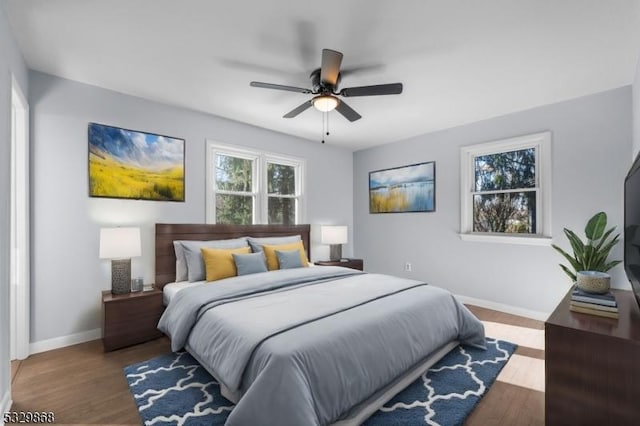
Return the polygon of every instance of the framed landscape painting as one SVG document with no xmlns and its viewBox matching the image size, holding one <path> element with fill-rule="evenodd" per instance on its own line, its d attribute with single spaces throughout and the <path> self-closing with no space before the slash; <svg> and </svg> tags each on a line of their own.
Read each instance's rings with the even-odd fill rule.
<svg viewBox="0 0 640 426">
<path fill-rule="evenodd" d="M 88 132 L 89 148 L 89 197 L 97 197 L 165 201 L 184 201 L 184 157 L 185 141 L 182 139 L 120 128 L 89 122 Z"/>
<path fill-rule="evenodd" d="M 435 161 L 369 172 L 369 197 L 370 213 L 430 212 L 435 211 Z"/>
</svg>

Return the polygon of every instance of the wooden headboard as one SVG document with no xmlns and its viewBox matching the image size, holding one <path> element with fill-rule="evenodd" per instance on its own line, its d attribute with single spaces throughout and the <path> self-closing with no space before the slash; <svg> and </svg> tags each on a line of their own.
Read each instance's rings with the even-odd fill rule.
<svg viewBox="0 0 640 426">
<path fill-rule="evenodd" d="M 155 231 L 155 287 L 161 289 L 166 284 L 175 281 L 175 254 L 173 240 L 220 240 L 246 236 L 259 237 L 268 237 L 294 235 L 300 235 L 306 250 L 307 258 L 311 260 L 310 251 L 310 225 L 231 225 L 209 224 L 156 224 Z"/>
</svg>

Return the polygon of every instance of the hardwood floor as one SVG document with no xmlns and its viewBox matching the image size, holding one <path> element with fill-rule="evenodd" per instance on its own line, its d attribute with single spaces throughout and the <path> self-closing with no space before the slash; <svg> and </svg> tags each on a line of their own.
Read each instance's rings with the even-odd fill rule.
<svg viewBox="0 0 640 426">
<path fill-rule="evenodd" d="M 140 419 L 122 371 L 126 365 L 142 361 L 170 351 L 168 338 L 162 338 L 147 343 L 107 353 L 103 353 L 102 342 L 98 340 L 30 356 L 27 360 L 12 363 L 12 392 L 13 402 L 12 411 L 53 411 L 57 424 L 140 424 Z M 502 381 L 500 376 L 478 405 L 465 424 L 469 426 L 508 425 L 544 425 L 544 392 L 530 388 L 528 376 L 535 375 L 534 379 L 544 381 L 544 367 L 541 376 L 526 361 L 543 362 L 545 352 L 537 348 L 529 348 L 521 345 L 510 362 L 518 355 L 526 362 L 519 362 L 506 378 L 509 382 Z M 541 322 L 476 307 L 468 306 L 482 321 L 542 331 L 545 325 Z M 523 386 L 518 386 L 518 377 L 522 377 Z"/>
<path fill-rule="evenodd" d="M 544 385 L 544 350 L 528 347 L 519 342 L 513 342 L 520 345 L 493 385 L 485 395 L 464 424 L 468 426 L 503 425 L 533 426 L 544 425 L 544 392 L 539 389 L 539 385 L 532 389 L 532 383 Z M 544 322 L 468 305 L 467 307 L 480 319 L 484 322 L 491 322 L 541 331 L 543 343 Z M 508 377 L 504 377 L 504 373 L 509 369 L 515 360 L 521 360 L 510 373 Z M 492 335 L 487 331 L 488 337 L 503 338 L 500 336 Z M 509 378 L 509 382 L 502 381 Z"/>
<path fill-rule="evenodd" d="M 142 361 L 170 351 L 169 339 L 162 338 L 147 343 L 107 353 L 103 352 L 102 340 L 97 340 L 56 350 L 34 355 L 20 362 L 17 374 L 12 382 L 13 411 L 52 411 L 55 415 L 56 424 L 141 424 L 137 409 L 129 391 L 122 370 L 126 365 Z"/>
</svg>

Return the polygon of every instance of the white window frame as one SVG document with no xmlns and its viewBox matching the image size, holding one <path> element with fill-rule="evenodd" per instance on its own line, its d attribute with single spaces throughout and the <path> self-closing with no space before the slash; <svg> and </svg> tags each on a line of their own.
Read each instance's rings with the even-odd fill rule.
<svg viewBox="0 0 640 426">
<path fill-rule="evenodd" d="M 460 192 L 461 212 L 460 238 L 466 241 L 489 242 L 549 246 L 551 242 L 551 131 L 539 133 L 484 143 L 460 147 L 461 186 Z M 535 234 L 502 233 L 491 233 L 473 232 L 473 196 L 475 192 L 475 158 L 479 156 L 521 150 L 535 147 L 536 157 L 536 228 Z"/>
<path fill-rule="evenodd" d="M 263 154 L 263 160 L 264 164 L 263 169 L 263 174 L 264 190 L 262 193 L 263 199 L 262 203 L 263 209 L 262 214 L 264 219 L 264 223 L 268 223 L 268 200 L 269 198 L 267 182 L 268 184 L 268 164 L 271 163 L 281 165 L 290 166 L 295 169 L 295 191 L 293 195 L 274 195 L 271 197 L 280 198 L 288 198 L 296 200 L 295 219 L 295 223 L 297 224 L 301 223 L 302 216 L 301 212 L 302 198 L 302 171 L 304 160 L 296 159 L 279 155 L 269 154 Z"/>
<path fill-rule="evenodd" d="M 216 155 L 226 155 L 251 160 L 253 165 L 252 174 L 252 196 L 254 197 L 253 224 L 268 224 L 268 188 L 267 184 L 268 176 L 268 163 L 273 163 L 292 166 L 296 169 L 295 195 L 289 198 L 297 198 L 295 217 L 297 224 L 302 223 L 306 220 L 304 190 L 306 163 L 304 159 L 267 152 L 263 152 L 240 147 L 222 144 L 215 141 L 207 140 L 206 145 L 206 205 L 205 218 L 207 223 L 215 223 L 216 213 L 215 199 L 217 193 L 244 195 L 248 193 L 218 190 L 216 186 L 215 173 L 215 161 Z"/>
</svg>

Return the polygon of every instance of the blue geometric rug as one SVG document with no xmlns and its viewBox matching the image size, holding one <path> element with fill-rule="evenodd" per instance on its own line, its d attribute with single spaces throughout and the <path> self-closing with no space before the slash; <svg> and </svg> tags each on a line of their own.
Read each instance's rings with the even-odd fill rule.
<svg viewBox="0 0 640 426">
<path fill-rule="evenodd" d="M 453 349 L 431 368 L 386 404 L 365 422 L 365 426 L 461 425 L 493 383 L 501 370 L 518 346 L 509 342 L 487 338 L 487 351 L 465 346 L 459 346 Z M 220 387 L 204 368 L 186 352 L 165 354 L 150 360 L 125 367 L 124 371 L 140 415 L 145 425 L 223 425 L 234 405 L 220 394 Z"/>
</svg>

